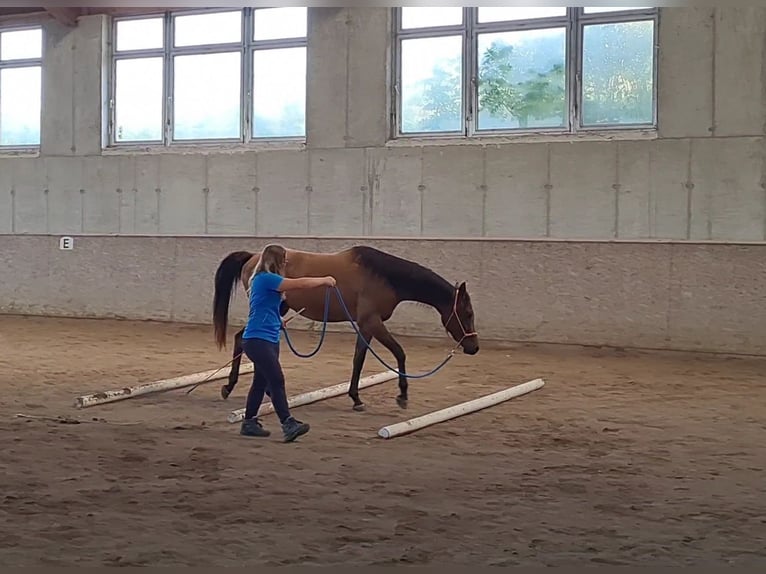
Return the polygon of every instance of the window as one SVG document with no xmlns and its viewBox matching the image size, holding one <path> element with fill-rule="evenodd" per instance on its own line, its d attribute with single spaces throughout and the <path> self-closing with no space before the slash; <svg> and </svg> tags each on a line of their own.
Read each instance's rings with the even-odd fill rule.
<svg viewBox="0 0 766 574">
<path fill-rule="evenodd" d="M 43 37 L 41 27 L 22 27 L 11 29 L 0 29 L 0 147 L 15 148 L 35 147 L 40 145 L 42 92 L 41 88 Z"/>
<path fill-rule="evenodd" d="M 656 46 L 658 9 L 652 8 L 481 7 L 415 8 L 396 8 L 394 91 L 395 112 L 392 129 L 395 136 L 468 136 L 533 132 L 570 133 L 589 130 L 651 128 L 656 125 Z"/>
<path fill-rule="evenodd" d="M 246 142 L 261 139 L 303 138 L 305 134 L 307 8 L 293 7 L 172 12 L 156 16 L 147 15 L 115 19 L 112 31 L 113 60 L 110 99 L 110 145 L 141 144 L 163 144 L 202 142 Z"/>
</svg>

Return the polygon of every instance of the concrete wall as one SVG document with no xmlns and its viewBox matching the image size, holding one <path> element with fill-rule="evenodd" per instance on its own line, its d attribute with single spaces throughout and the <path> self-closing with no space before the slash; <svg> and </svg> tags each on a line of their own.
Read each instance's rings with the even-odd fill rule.
<svg viewBox="0 0 766 574">
<path fill-rule="evenodd" d="M 38 157 L 0 159 L 0 233 L 246 234 L 267 235 L 302 234 L 596 239 L 629 238 L 762 241 L 766 232 L 766 200 L 764 160 L 766 8 L 716 8 L 663 8 L 660 22 L 659 137 L 630 135 L 631 140 L 574 142 L 570 139 L 485 140 L 470 144 L 387 141 L 387 50 L 390 40 L 387 8 L 310 9 L 307 144 L 293 149 L 227 150 L 212 148 L 200 154 L 101 152 L 104 17 L 84 17 L 73 31 L 50 21 L 47 32 L 42 154 Z"/>
<path fill-rule="evenodd" d="M 579 138 L 527 137 L 470 141 L 387 141 L 387 98 L 389 30 L 388 8 L 310 8 L 307 140 L 305 145 L 162 150 L 102 151 L 105 17 L 85 16 L 73 30 L 48 21 L 44 71 L 43 142 L 39 155 L 0 155 L 0 235 L 3 261 L 0 311 L 160 317 L 193 320 L 206 317 L 212 264 L 223 252 L 252 244 L 254 236 L 334 236 L 456 239 L 453 244 L 418 241 L 387 243 L 417 259 L 445 265 L 439 255 L 447 249 L 472 256 L 485 270 L 445 268 L 468 279 L 482 302 L 484 332 L 506 338 L 759 352 L 764 350 L 762 313 L 766 228 L 766 97 L 766 8 L 704 7 L 662 9 L 660 19 L 659 134 L 597 134 Z M 41 234 L 116 234 L 122 238 L 78 239 L 78 249 L 64 257 Z M 762 242 L 747 246 L 586 242 L 618 239 Z M 419 311 L 409 311 L 399 327 L 429 332 L 434 321 L 417 319 Z M 242 239 L 139 239 L 135 235 L 238 236 Z M 129 263 L 128 276 L 111 273 L 110 253 Z M 71 282 L 77 277 L 92 277 L 93 298 Z M 334 241 L 290 239 L 291 244 L 328 248 Z M 479 243 L 457 239 L 506 238 L 531 240 Z M 36 270 L 29 262 L 51 261 L 52 271 Z M 141 254 L 142 250 L 168 263 L 167 268 Z M 87 252 L 104 266 L 86 263 Z"/>
<path fill-rule="evenodd" d="M 761 246 L 642 242 L 633 243 L 483 240 L 463 241 L 437 240 L 371 240 L 374 245 L 406 257 L 415 257 L 451 281 L 467 280 L 476 313 L 476 326 L 483 339 L 534 341 L 766 354 L 766 267 Z M 0 236 L 0 267 L 4 275 L 0 287 L 0 312 L 169 320 L 210 323 L 213 278 L 220 259 L 232 250 L 260 248 L 273 238 L 128 237 L 77 237 L 72 251 L 60 251 L 55 236 Z M 441 336 L 447 341 L 436 311 L 407 303 L 399 308 L 389 324 L 395 332 Z M 289 244 L 308 250 L 337 250 L 354 244 L 356 240 L 292 238 Z M 231 311 L 232 323 L 241 324 L 246 316 L 246 304 L 240 288 Z"/>
</svg>

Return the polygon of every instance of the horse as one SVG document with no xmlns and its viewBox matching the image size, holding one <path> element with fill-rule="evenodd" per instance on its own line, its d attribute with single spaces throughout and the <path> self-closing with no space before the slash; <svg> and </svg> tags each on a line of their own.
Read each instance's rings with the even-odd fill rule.
<svg viewBox="0 0 766 574">
<path fill-rule="evenodd" d="M 432 307 L 439 312 L 442 325 L 466 355 L 475 355 L 479 350 L 479 340 L 474 325 L 474 311 L 465 282 L 453 285 L 434 271 L 417 263 L 366 245 L 357 245 L 337 252 L 310 252 L 287 248 L 286 277 L 333 275 L 344 302 L 359 330 L 352 362 L 352 373 L 347 394 L 353 402 L 353 411 L 365 411 L 365 406 L 359 396 L 359 380 L 369 345 L 374 338 L 390 351 L 397 361 L 399 395 L 395 398 L 400 408 L 406 409 L 409 398 L 405 352 L 384 324 L 402 301 L 410 301 Z M 215 274 L 213 305 L 214 338 L 219 350 L 226 346 L 229 305 L 239 281 L 246 291 L 261 255 L 247 251 L 233 251 L 221 260 Z M 279 312 L 283 317 L 290 309 L 302 311 L 302 316 L 315 321 L 322 321 L 325 315 L 326 287 L 286 292 Z M 221 386 L 221 396 L 226 400 L 237 383 L 242 353 L 243 327 L 234 336 L 233 360 L 226 385 Z M 349 320 L 336 295 L 331 293 L 327 322 L 340 322 Z"/>
</svg>

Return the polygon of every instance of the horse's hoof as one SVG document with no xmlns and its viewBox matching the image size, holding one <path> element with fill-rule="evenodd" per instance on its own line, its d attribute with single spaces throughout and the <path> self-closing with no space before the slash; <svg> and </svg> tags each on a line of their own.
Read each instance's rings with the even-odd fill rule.
<svg viewBox="0 0 766 574">
<path fill-rule="evenodd" d="M 402 397 L 398 397 L 397 396 L 396 401 L 398 405 L 401 409 L 407 409 L 408 405 L 408 399 L 400 398 Z"/>
<path fill-rule="evenodd" d="M 221 395 L 224 400 L 227 399 L 231 392 L 226 385 L 223 385 L 221 388 Z"/>
<path fill-rule="evenodd" d="M 358 412 L 362 412 L 366 410 L 366 408 L 364 404 L 356 404 L 352 406 L 353 410 Z"/>
</svg>

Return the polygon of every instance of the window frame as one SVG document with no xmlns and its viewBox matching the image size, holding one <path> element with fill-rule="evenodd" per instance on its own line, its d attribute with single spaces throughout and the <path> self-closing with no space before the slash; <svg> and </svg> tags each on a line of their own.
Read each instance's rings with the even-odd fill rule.
<svg viewBox="0 0 766 574">
<path fill-rule="evenodd" d="M 0 152 L 4 153 L 20 151 L 36 151 L 41 148 L 43 136 L 42 131 L 43 127 L 44 95 L 44 77 L 43 79 L 46 50 L 45 51 L 46 33 L 45 28 L 42 24 L 36 23 L 27 24 L 5 25 L 0 24 L 0 33 L 12 32 L 30 30 L 41 30 L 41 56 L 38 58 L 28 58 L 6 61 L 0 60 L 0 69 L 39 67 L 41 76 L 40 103 L 40 117 L 39 142 L 35 144 L 0 144 Z M 1 119 L 0 117 L 0 130 L 2 130 Z"/>
<path fill-rule="evenodd" d="M 392 140 L 423 139 L 455 139 L 474 140 L 482 138 L 528 136 L 575 136 L 591 134 L 623 132 L 628 133 L 658 131 L 659 25 L 659 7 L 590 13 L 585 13 L 583 7 L 568 7 L 564 16 L 495 22 L 478 23 L 478 7 L 463 7 L 463 24 L 424 28 L 402 29 L 402 7 L 395 7 L 392 18 L 392 67 L 390 97 L 391 102 L 389 136 Z M 555 127 L 477 129 L 478 103 L 478 35 L 485 33 L 509 32 L 565 27 L 565 59 L 567 120 L 563 128 Z M 649 123 L 583 125 L 582 106 L 582 88 L 583 44 L 585 26 L 597 24 L 612 24 L 639 21 L 653 21 L 652 104 L 652 119 Z M 402 40 L 451 36 L 462 35 L 462 128 L 455 131 L 402 132 Z"/>
<path fill-rule="evenodd" d="M 168 148 L 190 146 L 251 144 L 279 142 L 304 142 L 306 138 L 306 125 L 302 136 L 253 136 L 253 107 L 254 53 L 258 50 L 303 47 L 308 60 L 308 28 L 305 36 L 265 40 L 253 40 L 255 11 L 268 7 L 215 7 L 207 8 L 170 10 L 159 13 L 146 13 L 112 17 L 108 28 L 109 64 L 107 94 L 108 117 L 107 134 L 107 149 L 146 147 L 157 147 Z M 229 138 L 175 139 L 173 116 L 174 76 L 174 57 L 182 55 L 200 55 L 239 52 L 240 56 L 240 118 L 239 137 Z M 122 59 L 139 59 L 146 57 L 162 57 L 163 66 L 162 115 L 162 140 L 147 140 L 117 141 L 116 136 L 116 62 Z M 241 20 L 241 37 L 239 42 L 182 46 L 175 47 L 175 18 L 180 16 L 223 13 L 239 11 Z M 117 51 L 116 46 L 118 22 L 132 20 L 159 19 L 163 22 L 163 48 Z"/>
</svg>

